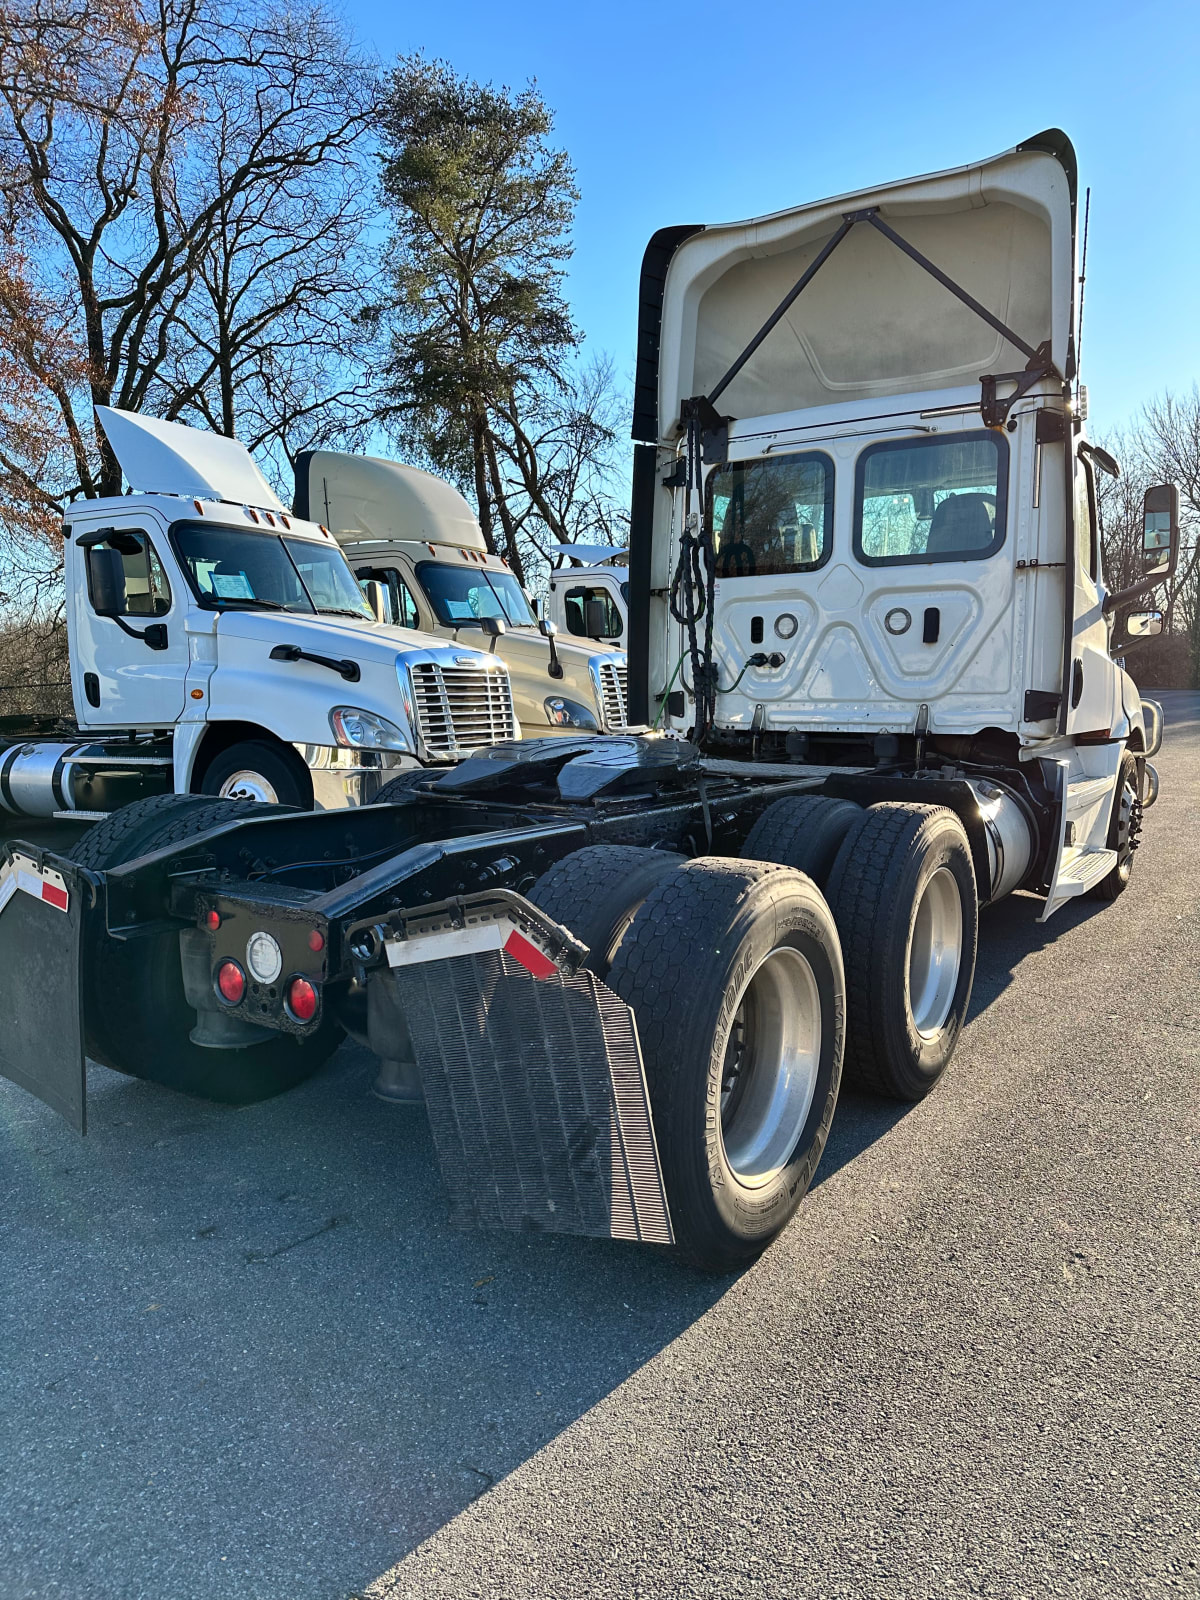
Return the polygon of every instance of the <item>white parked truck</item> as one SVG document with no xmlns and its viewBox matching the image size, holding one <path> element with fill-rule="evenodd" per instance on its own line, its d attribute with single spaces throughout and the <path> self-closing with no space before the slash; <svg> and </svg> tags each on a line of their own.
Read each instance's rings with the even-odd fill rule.
<svg viewBox="0 0 1200 1600">
<path fill-rule="evenodd" d="M 379 625 L 332 535 L 314 523 L 288 515 L 242 445 L 218 436 L 101 407 L 101 424 L 133 490 L 125 497 L 74 501 L 64 521 L 64 575 L 74 719 L 9 718 L 0 723 L 0 811 L 37 817 L 102 813 L 141 794 L 175 791 L 335 809 L 365 803 L 400 769 L 456 760 L 472 750 L 513 738 L 519 731 L 504 663 L 481 651 L 447 644 L 411 628 Z"/>
<path fill-rule="evenodd" d="M 314 1069 L 345 1030 L 375 1050 L 391 1095 L 423 1098 L 453 1211 L 466 1223 L 666 1242 L 703 1268 L 728 1271 L 754 1259 L 798 1209 L 824 1150 L 843 1077 L 910 1101 L 930 1092 L 950 1061 L 968 1015 L 981 907 L 1019 889 L 1040 897 L 1044 915 L 1084 891 L 1111 900 L 1129 884 L 1163 718 L 1118 663 L 1114 620 L 1170 573 L 1178 543 L 1178 494 L 1164 485 L 1146 496 L 1146 572 L 1131 594 L 1107 591 L 1099 551 L 1093 474 L 1116 466 L 1085 438 L 1076 406 L 1076 163 L 1065 136 L 1052 131 L 990 161 L 730 226 L 670 230 L 651 241 L 643 268 L 629 581 L 632 715 L 671 726 L 633 737 L 537 739 L 493 748 L 348 813 L 212 805 L 186 794 L 143 800 L 97 825 L 69 860 L 13 841 L 0 861 L 0 1069 L 83 1126 L 86 1057 L 196 1093 L 237 1099 L 279 1091 Z M 1120 623 L 1137 640 L 1161 620 L 1147 609 Z"/>
<path fill-rule="evenodd" d="M 554 622 L 541 621 L 505 558 L 489 553 L 476 513 L 453 486 L 429 472 L 389 460 L 321 450 L 302 454 L 297 460 L 295 506 L 299 513 L 316 515 L 333 532 L 361 580 L 379 585 L 383 614 L 393 622 L 456 641 L 479 643 L 484 629 L 489 650 L 505 662 L 510 675 L 517 717 L 526 736 L 587 731 L 617 732 L 626 729 L 626 660 L 624 652 L 586 637 L 581 644 Z"/>
<path fill-rule="evenodd" d="M 589 638 L 615 644 L 624 642 L 628 613 L 628 549 L 598 544 L 575 543 L 551 545 L 555 563 L 550 573 L 547 614 L 560 631 L 576 637 Z"/>
</svg>

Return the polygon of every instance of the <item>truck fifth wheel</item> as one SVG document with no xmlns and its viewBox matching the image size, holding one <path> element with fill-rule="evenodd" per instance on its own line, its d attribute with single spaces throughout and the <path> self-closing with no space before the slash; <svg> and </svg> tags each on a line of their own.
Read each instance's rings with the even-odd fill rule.
<svg viewBox="0 0 1200 1600">
<path fill-rule="evenodd" d="M 731 226 L 666 230 L 650 242 L 643 271 L 630 574 L 629 708 L 646 733 L 501 743 L 446 771 L 403 774 L 367 805 L 338 813 L 170 794 L 140 801 L 96 825 L 72 860 L 11 842 L 0 874 L 0 1069 L 84 1126 L 86 1057 L 199 1094 L 238 1099 L 275 1092 L 313 1070 L 343 1031 L 374 1049 L 389 1085 L 424 1099 L 453 1215 L 466 1224 L 581 1233 L 669 1244 L 700 1267 L 726 1271 L 754 1259 L 801 1204 L 827 1138 L 844 1069 L 869 1090 L 912 1100 L 930 1092 L 951 1060 L 969 1005 L 981 908 L 1018 889 L 1042 896 L 1042 917 L 1085 892 L 1110 900 L 1126 889 L 1156 778 L 1162 716 L 1116 659 L 1162 623 L 1145 601 L 1174 568 L 1179 498 L 1169 485 L 1147 493 L 1145 576 L 1124 593 L 1106 589 L 1096 527 L 1095 474 L 1118 466 L 1086 437 L 1075 368 L 1075 156 L 1053 131 L 987 162 Z"/>
</svg>

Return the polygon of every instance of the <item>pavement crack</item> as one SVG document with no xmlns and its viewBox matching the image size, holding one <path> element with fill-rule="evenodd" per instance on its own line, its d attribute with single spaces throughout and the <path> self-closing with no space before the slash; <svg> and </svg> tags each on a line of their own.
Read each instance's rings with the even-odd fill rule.
<svg viewBox="0 0 1200 1600">
<path fill-rule="evenodd" d="M 245 1257 L 247 1264 L 257 1264 L 276 1258 L 329 1232 L 351 1220 L 348 1216 L 335 1215 L 314 1230 L 270 1250 L 247 1251 Z"/>
<path fill-rule="evenodd" d="M 463 1469 L 484 1481 L 476 1494 L 472 1495 L 472 1500 L 476 1500 L 493 1488 L 496 1480 L 494 1475 L 469 1463 L 462 1463 Z"/>
</svg>

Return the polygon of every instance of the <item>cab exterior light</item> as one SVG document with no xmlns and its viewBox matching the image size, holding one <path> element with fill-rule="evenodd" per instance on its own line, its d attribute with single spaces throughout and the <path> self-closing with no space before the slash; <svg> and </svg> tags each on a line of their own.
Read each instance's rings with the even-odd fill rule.
<svg viewBox="0 0 1200 1600">
<path fill-rule="evenodd" d="M 552 696 L 543 701 L 547 720 L 551 725 L 559 727 L 571 727 L 589 730 L 598 730 L 599 725 L 595 714 L 585 706 L 577 702 L 562 697 Z"/>
<path fill-rule="evenodd" d="M 249 939 L 246 948 L 246 960 L 250 973 L 259 983 L 272 984 L 278 978 L 282 969 L 282 952 L 278 943 L 272 935 L 264 931 L 256 931 Z"/>
<path fill-rule="evenodd" d="M 390 750 L 413 753 L 412 744 L 407 734 L 395 724 L 372 712 L 349 706 L 339 706 L 330 711 L 330 724 L 336 743 L 343 748 L 366 750 Z"/>
</svg>

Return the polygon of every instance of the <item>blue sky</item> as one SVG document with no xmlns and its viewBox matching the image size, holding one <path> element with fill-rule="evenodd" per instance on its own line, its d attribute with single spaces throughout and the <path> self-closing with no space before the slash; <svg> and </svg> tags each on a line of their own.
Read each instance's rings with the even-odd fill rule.
<svg viewBox="0 0 1200 1600">
<path fill-rule="evenodd" d="M 622 375 L 632 375 L 638 268 L 648 235 L 663 224 L 738 220 L 890 178 L 955 166 L 1000 151 L 1048 125 L 1063 126 L 1076 145 L 1083 184 L 1092 187 L 1083 377 L 1089 386 L 1093 430 L 1123 423 L 1150 396 L 1200 380 L 1200 3 L 1057 5 L 1019 2 L 989 8 L 959 4 L 788 4 L 649 6 L 618 0 L 599 6 L 512 0 L 506 5 L 465 0 L 415 12 L 372 0 L 342 0 L 349 23 L 384 59 L 419 48 L 480 79 L 519 85 L 534 77 L 556 116 L 556 139 L 572 153 L 581 191 L 568 295 L 591 346 L 611 352 Z"/>
</svg>

